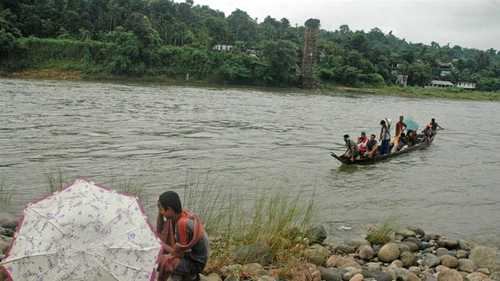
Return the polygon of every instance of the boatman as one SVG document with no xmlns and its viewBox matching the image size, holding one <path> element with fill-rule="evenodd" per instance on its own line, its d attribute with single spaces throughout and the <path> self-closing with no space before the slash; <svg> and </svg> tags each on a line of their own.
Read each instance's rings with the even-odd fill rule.
<svg viewBox="0 0 500 281">
<path fill-rule="evenodd" d="M 381 128 L 379 139 L 381 143 L 380 146 L 380 154 L 383 155 L 388 154 L 389 152 L 391 136 L 390 133 L 388 126 L 385 120 L 381 120 L 380 122 Z"/>
<path fill-rule="evenodd" d="M 401 134 L 407 127 L 403 120 L 404 120 L 404 116 L 402 114 L 399 118 L 399 122 L 396 123 L 395 130 L 395 138 L 399 138 L 399 137 Z"/>
<path fill-rule="evenodd" d="M 158 206 L 159 212 L 157 220 L 157 232 L 161 240 L 163 248 L 161 256 L 160 254 L 158 272 L 159 272 L 158 281 L 165 281 L 168 279 L 174 281 L 196 281 L 200 280 L 199 274 L 204 268 L 208 259 L 208 251 L 209 245 L 208 238 L 200 218 L 195 214 L 182 208 L 181 202 L 177 193 L 172 191 L 168 191 L 160 195 L 158 202 Z"/>
</svg>

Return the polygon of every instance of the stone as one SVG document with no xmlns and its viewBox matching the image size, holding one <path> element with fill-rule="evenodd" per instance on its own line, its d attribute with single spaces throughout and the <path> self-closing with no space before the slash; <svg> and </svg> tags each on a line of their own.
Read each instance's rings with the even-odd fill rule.
<svg viewBox="0 0 500 281">
<path fill-rule="evenodd" d="M 439 265 L 435 268 L 436 272 L 441 272 L 446 271 L 451 269 L 443 265 Z"/>
<path fill-rule="evenodd" d="M 326 267 L 335 267 L 337 262 L 338 257 L 337 255 L 333 255 L 329 257 L 326 262 Z"/>
<path fill-rule="evenodd" d="M 200 281 L 222 281 L 222 278 L 216 273 L 212 273 L 206 276 L 202 274 L 200 274 Z"/>
<path fill-rule="evenodd" d="M 490 277 L 491 279 L 496 281 L 500 281 L 500 271 L 495 271 L 497 272 L 492 272 L 490 275 Z"/>
<path fill-rule="evenodd" d="M 356 252 L 356 248 L 350 245 L 341 244 L 334 248 L 334 252 L 337 254 L 342 255 L 346 255 L 351 254 Z"/>
<path fill-rule="evenodd" d="M 394 260 L 389 266 L 393 267 L 402 268 L 403 266 L 403 264 L 401 260 Z"/>
<path fill-rule="evenodd" d="M 400 253 L 408 251 L 411 251 L 410 246 L 406 243 L 397 243 L 399 248 Z"/>
<path fill-rule="evenodd" d="M 327 236 L 327 232 L 326 228 L 322 225 L 318 225 L 311 228 L 306 231 L 306 236 L 309 240 L 311 244 L 320 244 L 324 242 L 326 240 Z"/>
<path fill-rule="evenodd" d="M 355 261 L 353 257 L 339 257 L 341 256 L 337 257 L 336 266 L 336 267 L 340 268 L 344 268 L 351 267 L 361 268 L 361 265 Z"/>
<path fill-rule="evenodd" d="M 464 240 L 459 240 L 458 239 L 459 249 L 469 251 L 473 249 L 475 245 L 476 244 L 470 241 Z"/>
<path fill-rule="evenodd" d="M 377 272 L 371 273 L 369 274 L 371 278 L 373 278 L 378 281 L 390 281 L 392 280 L 392 276 L 389 274 L 385 272 L 379 271 L 381 272 Z M 366 277 L 369 277 L 365 275 L 363 275 Z"/>
<path fill-rule="evenodd" d="M 404 244 L 408 246 L 408 247 L 411 252 L 417 252 L 420 248 L 419 244 L 416 243 L 412 241 L 406 241 L 402 243 L 404 243 Z"/>
<path fill-rule="evenodd" d="M 261 264 L 257 263 L 248 263 L 250 264 L 246 264 L 242 265 L 241 270 L 245 275 L 252 276 L 260 276 L 265 275 L 268 273 L 267 272 Z"/>
<path fill-rule="evenodd" d="M 416 235 L 417 234 L 413 231 L 407 228 L 403 228 L 398 230 L 397 229 L 396 234 L 398 234 L 404 237 L 404 238 L 409 237 L 415 237 Z"/>
<path fill-rule="evenodd" d="M 458 262 L 458 270 L 465 272 L 472 273 L 474 270 L 475 266 L 473 261 L 469 259 L 459 259 Z"/>
<path fill-rule="evenodd" d="M 429 267 L 434 267 L 440 264 L 440 258 L 432 254 L 428 253 L 426 254 L 424 254 L 422 264 Z"/>
<path fill-rule="evenodd" d="M 257 281 L 276 281 L 276 278 L 275 278 L 271 276 L 266 275 L 262 276 L 259 276 L 257 279 Z M 318 281 L 321 280 L 320 277 Z M 313 278 L 314 280 L 314 277 Z"/>
<path fill-rule="evenodd" d="M 415 254 L 407 251 L 408 252 L 405 252 L 401 253 L 400 258 L 402 262 L 403 267 L 407 268 L 412 266 L 416 264 L 417 260 L 417 258 Z"/>
<path fill-rule="evenodd" d="M 436 256 L 440 257 L 446 255 L 450 254 L 449 253 L 449 250 L 445 248 L 441 247 L 437 249 L 436 252 Z"/>
<path fill-rule="evenodd" d="M 486 274 L 479 272 L 476 272 L 468 274 L 466 278 L 470 281 L 487 281 L 492 280 Z"/>
<path fill-rule="evenodd" d="M 315 244 L 310 247 L 304 251 L 304 256 L 312 263 L 316 265 L 325 265 L 327 260 L 330 255 L 330 253 L 328 249 L 318 244 Z"/>
<path fill-rule="evenodd" d="M 437 277 L 437 281 L 463 281 L 463 279 L 462 275 L 455 270 L 450 269 L 450 270 L 440 272 Z"/>
<path fill-rule="evenodd" d="M 228 265 L 221 268 L 220 273 L 224 276 L 238 276 L 238 279 L 242 271 L 242 265 L 238 264 L 231 264 L 233 265 Z"/>
<path fill-rule="evenodd" d="M 359 247 L 358 252 L 359 257 L 364 260 L 369 260 L 373 258 L 375 254 L 375 253 L 372 247 L 368 245 L 363 245 Z"/>
<path fill-rule="evenodd" d="M 344 273 L 342 275 L 342 279 L 346 281 L 348 281 L 354 276 L 362 272 L 361 268 L 353 267 L 347 267 L 343 269 L 345 270 Z"/>
<path fill-rule="evenodd" d="M 475 271 L 488 275 L 491 273 L 489 269 L 487 268 L 479 268 Z"/>
<path fill-rule="evenodd" d="M 17 220 L 15 216 L 11 214 L 4 212 L 0 212 L 0 226 L 1 226 L 8 229 L 15 230 L 17 225 Z"/>
<path fill-rule="evenodd" d="M 428 249 L 430 247 L 430 243 L 426 241 L 422 241 L 420 244 L 420 248 L 423 250 Z"/>
<path fill-rule="evenodd" d="M 459 263 L 458 264 L 458 259 L 452 256 L 448 255 L 444 255 L 440 257 L 441 264 L 449 268 L 455 268 L 457 267 Z"/>
<path fill-rule="evenodd" d="M 379 250 L 378 255 L 379 260 L 380 260 L 384 262 L 391 262 L 395 260 L 399 257 L 400 253 L 398 245 L 394 243 L 387 243 Z"/>
<path fill-rule="evenodd" d="M 466 250 L 459 250 L 456 252 L 456 256 L 458 259 L 467 258 L 469 254 L 468 253 Z"/>
<path fill-rule="evenodd" d="M 245 245 L 241 246 L 235 249 L 232 254 L 235 261 L 242 264 L 249 263 L 258 263 L 264 265 L 268 265 L 272 263 L 273 257 L 272 250 L 267 244 L 263 243 L 253 243 L 255 244 Z"/>
<path fill-rule="evenodd" d="M 366 270 L 368 270 L 370 272 L 376 272 L 381 271 L 381 264 L 376 262 L 370 262 L 365 265 Z"/>
<path fill-rule="evenodd" d="M 425 234 L 424 230 L 418 227 L 414 226 L 409 226 L 408 229 L 416 233 L 416 235 L 420 237 L 424 237 L 425 235 Z"/>
<path fill-rule="evenodd" d="M 363 281 L 364 278 L 362 274 L 359 273 L 355 275 L 348 281 Z"/>
<path fill-rule="evenodd" d="M 298 281 L 321 281 L 322 278 L 320 269 L 313 264 L 308 263 L 306 264 L 300 264 L 292 268 L 291 273 L 292 279 L 289 280 Z M 339 280 L 330 280 L 333 281 L 341 281 Z"/>
<path fill-rule="evenodd" d="M 454 249 L 458 248 L 459 244 L 458 245 L 458 240 L 446 239 L 440 239 L 438 240 L 438 244 L 441 248 L 442 247 L 449 249 Z"/>
<path fill-rule="evenodd" d="M 410 271 L 407 274 L 407 281 L 421 281 L 421 279 L 414 273 Z"/>
<path fill-rule="evenodd" d="M 322 266 L 318 267 L 318 268 L 321 274 L 321 279 L 327 281 L 342 281 L 342 270 L 331 268 L 320 267 Z"/>
<path fill-rule="evenodd" d="M 240 281 L 240 279 L 239 275 L 229 275 L 223 280 L 226 281 Z"/>
<path fill-rule="evenodd" d="M 410 266 L 408 270 L 413 273 L 416 274 L 420 274 L 421 272 L 420 268 L 417 266 Z"/>
<path fill-rule="evenodd" d="M 473 261 L 475 265 L 479 268 L 485 267 L 491 269 L 495 267 L 496 259 L 496 250 L 497 249 L 483 246 L 477 246 L 472 249 L 469 258 Z"/>
</svg>

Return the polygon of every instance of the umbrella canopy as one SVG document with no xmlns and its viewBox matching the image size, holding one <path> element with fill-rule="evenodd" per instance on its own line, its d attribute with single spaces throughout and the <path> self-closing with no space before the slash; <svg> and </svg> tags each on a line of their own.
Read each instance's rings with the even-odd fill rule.
<svg viewBox="0 0 500 281">
<path fill-rule="evenodd" d="M 78 179 L 70 186 L 40 201 L 30 204 L 24 211 L 24 216 L 7 257 L 2 263 L 10 276 L 15 281 L 85 280 L 90 281 L 129 281 L 152 280 L 161 247 L 160 241 L 152 230 L 136 198 L 105 189 L 85 180 Z"/>
<path fill-rule="evenodd" d="M 419 124 L 416 122 L 410 117 L 406 117 L 405 119 L 405 123 L 407 126 L 407 130 L 414 130 L 414 131 L 418 129 L 419 128 Z"/>
</svg>

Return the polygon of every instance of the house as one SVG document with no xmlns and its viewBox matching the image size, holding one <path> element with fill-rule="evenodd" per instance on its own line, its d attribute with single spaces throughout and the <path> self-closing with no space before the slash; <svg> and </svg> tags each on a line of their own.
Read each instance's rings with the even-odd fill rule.
<svg viewBox="0 0 500 281">
<path fill-rule="evenodd" d="M 228 45 L 218 44 L 213 47 L 213 50 L 220 51 L 230 51 L 234 48 L 233 47 L 232 45 Z"/>
<path fill-rule="evenodd" d="M 456 85 L 456 87 L 464 89 L 468 89 L 471 90 L 476 89 L 476 83 L 470 82 L 458 82 Z"/>
<path fill-rule="evenodd" d="M 439 80 L 432 80 L 429 86 L 431 87 L 435 87 L 444 88 L 454 87 L 454 84 L 452 82 Z"/>
</svg>

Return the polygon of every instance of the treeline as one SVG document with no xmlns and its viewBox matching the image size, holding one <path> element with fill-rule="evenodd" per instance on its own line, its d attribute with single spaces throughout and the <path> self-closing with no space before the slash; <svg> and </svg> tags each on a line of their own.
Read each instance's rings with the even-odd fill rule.
<svg viewBox="0 0 500 281">
<path fill-rule="evenodd" d="M 292 86 L 298 83 L 301 60 L 304 28 L 300 26 L 291 26 L 289 20 L 267 17 L 260 22 L 241 10 L 236 10 L 229 15 L 206 6 L 195 5 L 191 0 L 181 3 L 168 0 L 0 0 L 0 60 L 2 69 L 19 69 L 67 62 L 65 67 L 72 67 L 90 73 L 107 73 L 119 75 L 151 75 L 162 74 L 174 76 L 189 76 L 199 79 L 217 79 L 239 83 Z M 500 53 L 492 49 L 485 51 L 438 44 L 413 44 L 375 28 L 368 32 L 351 30 L 345 25 L 334 31 L 320 30 L 316 72 L 317 78 L 323 82 L 345 85 L 389 85 L 395 83 L 397 74 L 408 75 L 408 84 L 422 86 L 437 78 L 441 80 L 475 82 L 483 90 L 500 90 Z M 215 45 L 223 45 L 224 51 L 213 50 Z M 442 65 L 450 66 L 443 76 Z"/>
</svg>

